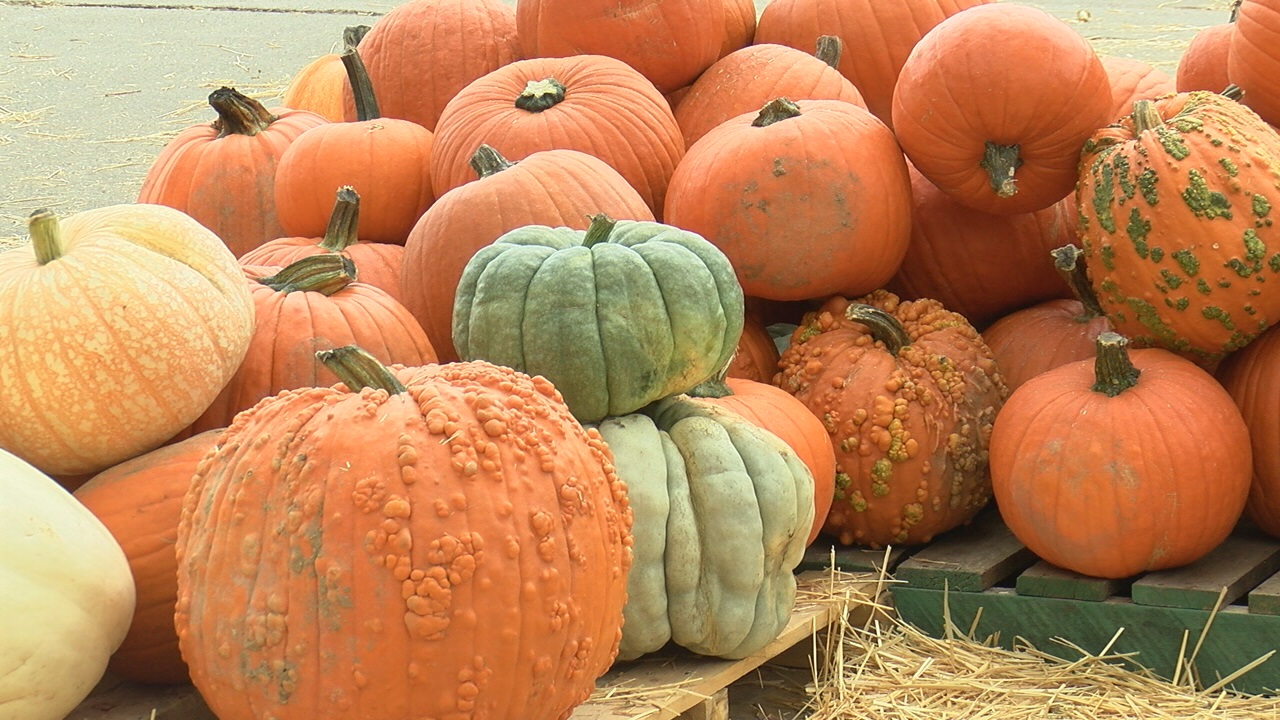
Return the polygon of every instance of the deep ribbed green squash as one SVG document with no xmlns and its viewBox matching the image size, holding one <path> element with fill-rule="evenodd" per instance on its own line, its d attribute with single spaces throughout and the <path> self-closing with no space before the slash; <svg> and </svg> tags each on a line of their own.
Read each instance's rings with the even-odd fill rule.
<svg viewBox="0 0 1280 720">
<path fill-rule="evenodd" d="M 688 396 L 676 396 L 656 402 L 639 413 L 605 419 L 598 427 L 613 455 L 616 473 L 626 483 L 633 514 L 633 563 L 629 576 L 619 659 L 631 659 L 659 649 L 670 640 L 696 653 L 733 659 L 753 654 L 775 639 L 788 622 L 797 591 L 793 572 L 803 556 L 814 514 L 814 477 L 792 449 L 777 437 L 731 411 Z"/>
<path fill-rule="evenodd" d="M 581 423 L 630 413 L 656 400 L 691 389 L 729 363 L 743 328 L 743 292 L 725 254 L 699 235 L 657 222 L 615 221 L 597 215 L 588 231 L 532 225 L 510 231 L 476 253 L 464 269 L 455 297 L 452 340 L 462 360 L 484 360 L 550 379 Z"/>
</svg>

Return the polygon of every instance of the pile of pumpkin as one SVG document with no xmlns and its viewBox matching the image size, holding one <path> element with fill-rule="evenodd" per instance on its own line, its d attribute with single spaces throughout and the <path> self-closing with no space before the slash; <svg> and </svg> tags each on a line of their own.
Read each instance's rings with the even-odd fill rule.
<svg viewBox="0 0 1280 720">
<path fill-rule="evenodd" d="M 298 73 L 278 109 L 224 87 L 208 98 L 218 119 L 183 132 L 155 159 L 136 204 L 30 220 L 31 245 L 0 254 L 0 533 L 6 553 L 0 658 L 0 716 L 60 720 L 109 668 L 141 683 L 193 682 L 220 719 L 405 717 L 566 718 L 610 665 L 675 643 L 707 656 L 745 657 L 777 637 L 795 601 L 794 567 L 819 533 L 846 545 L 920 544 L 969 520 L 993 499 L 1013 532 L 1045 560 L 1084 573 L 1115 578 L 1190 562 L 1219 544 L 1245 512 L 1263 530 L 1280 535 L 1280 358 L 1279 254 L 1270 213 L 1280 155 L 1280 55 L 1267 40 L 1280 0 L 1250 0 L 1191 44 L 1174 79 L 1132 59 L 1100 58 L 1073 29 L 1038 9 L 980 0 L 773 0 L 757 18 L 751 0 L 665 0 L 617 13 L 611 0 L 409 0 Z"/>
</svg>

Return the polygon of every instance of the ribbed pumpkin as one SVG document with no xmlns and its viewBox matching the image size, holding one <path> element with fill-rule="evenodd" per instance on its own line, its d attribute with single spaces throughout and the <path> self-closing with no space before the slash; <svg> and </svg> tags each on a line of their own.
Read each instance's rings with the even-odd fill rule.
<svg viewBox="0 0 1280 720">
<path fill-rule="evenodd" d="M 393 8 L 379 19 L 357 48 L 377 93 L 382 117 L 408 120 L 434 131 L 441 112 L 450 99 L 471 82 L 500 67 L 523 57 L 517 32 L 514 7 L 499 0 L 411 0 Z M 346 119 L 356 119 L 351 92 L 348 85 Z"/>
<path fill-rule="evenodd" d="M 948 196 L 912 167 L 911 172 L 912 205 L 910 239 L 905 258 L 885 288 L 905 299 L 930 298 L 965 316 L 975 327 L 984 328 L 1003 315 L 1048 299 L 1070 297 L 1070 291 L 1053 268 L 1051 250 L 1073 240 L 1077 215 L 1073 196 L 1039 211 L 1009 215 L 999 215 L 973 209 Z"/>
<path fill-rule="evenodd" d="M 1142 61 L 1130 58 L 1115 56 L 1101 56 L 1101 60 L 1108 77 L 1112 90 L 1113 103 L 1109 116 L 1112 122 L 1131 113 L 1134 101 L 1142 99 L 1154 99 L 1162 95 L 1176 92 L 1174 80 L 1162 71 Z"/>
<path fill-rule="evenodd" d="M 541 225 L 586 230 L 593 214 L 602 213 L 618 219 L 654 220 L 652 213 L 638 193 L 615 170 L 597 157 L 573 150 L 550 150 L 534 152 L 518 162 L 509 162 L 493 148 L 482 144 L 469 161 L 477 179 L 443 194 L 421 218 L 406 241 L 401 284 L 402 301 L 421 323 L 442 362 L 459 359 L 452 340 L 452 317 L 455 294 L 463 270 L 472 256 L 507 232 L 526 225 Z"/>
<path fill-rule="evenodd" d="M 265 109 L 259 102 L 226 86 L 210 93 L 208 102 L 218 115 L 217 120 L 187 128 L 170 141 L 152 163 L 142 183 L 136 202 L 160 204 L 181 210 L 209 228 L 238 256 L 283 233 L 274 202 L 274 185 L 277 168 L 287 148 L 305 131 L 326 123 L 324 118 L 314 113 L 286 108 Z"/>
<path fill-rule="evenodd" d="M 866 104 L 858 90 L 834 68 L 842 54 L 840 40 L 832 36 L 821 37 L 813 55 L 775 43 L 755 45 L 737 50 L 716 62 L 693 83 L 674 112 L 685 139 L 686 148 L 690 148 L 711 129 L 736 116 L 749 112 L 757 112 L 770 101 L 780 97 L 795 101 L 810 99 L 842 100 L 865 108 Z"/>
<path fill-rule="evenodd" d="M 843 543 L 876 547 L 927 543 L 937 535 L 969 521 L 991 498 L 987 458 L 989 432 L 1007 392 L 988 348 L 964 318 L 931 300 L 903 301 L 883 290 L 853 301 L 837 296 L 805 317 L 782 356 L 778 385 L 801 400 L 825 424 L 836 452 L 835 498 L 823 530 Z"/>
<path fill-rule="evenodd" d="M 341 60 L 341 52 L 331 52 L 314 59 L 298 71 L 291 79 L 282 96 L 282 104 L 286 107 L 315 112 L 331 122 L 347 121 L 344 94 L 348 87 L 347 71 Z M 360 25 L 345 28 L 342 41 L 343 49 L 356 47 L 371 26 Z"/>
<path fill-rule="evenodd" d="M 174 547 L 184 497 L 200 462 L 221 437 L 221 429 L 212 429 L 182 441 L 153 450 L 101 472 L 75 491 L 74 496 L 102 522 L 125 552 L 136 588 L 136 605 L 128 633 L 108 663 L 107 670 L 121 677 L 139 683 L 175 684 L 189 682 L 188 668 L 181 657 L 173 621 L 177 592 Z"/>
<path fill-rule="evenodd" d="M 991 437 L 990 463 L 995 497 L 1003 519 L 1015 536 L 1039 557 L 1056 566 L 1094 577 L 1123 578 L 1142 572 L 1187 565 L 1205 555 L 1225 539 L 1239 519 L 1248 492 L 1251 463 L 1248 431 L 1231 398 L 1213 377 L 1189 361 L 1161 349 L 1126 351 L 1126 339 L 1110 331 L 1098 337 L 1095 359 L 1075 362 L 1034 377 L 1012 394 L 998 416 Z"/>
<path fill-rule="evenodd" d="M 735 117 L 715 128 L 690 148 L 673 175 L 663 217 L 670 223 L 698 233 L 721 249 L 732 263 L 746 295 L 777 300 L 801 300 L 839 293 L 862 294 L 882 286 L 896 272 L 905 255 L 910 235 L 910 181 L 906 163 L 891 131 L 865 109 L 843 101 L 777 99 L 758 112 Z"/>
<path fill-rule="evenodd" d="M 1031 212 L 1051 206 L 1070 194 L 1075 183 L 1081 147 L 1094 131 L 1111 121 L 1112 94 L 1105 69 L 1087 40 L 1066 24 L 1041 9 L 1008 3 L 996 3 L 975 7 L 944 20 L 918 43 L 905 64 L 893 98 L 893 128 L 907 156 L 924 176 L 957 201 L 985 212 L 1012 214 Z"/>
<path fill-rule="evenodd" d="M 814 516 L 804 544 L 809 545 L 815 540 L 824 524 L 834 498 L 836 473 L 834 449 L 823 422 L 793 395 L 770 383 L 730 377 L 711 380 L 694 388 L 687 395 L 712 405 L 730 410 L 781 439 L 795 452 L 810 471 L 813 478 Z"/>
<path fill-rule="evenodd" d="M 654 222 L 613 220 L 598 214 L 587 231 L 529 225 L 507 233 L 471 257 L 462 274 L 454 303 L 453 342 L 462 360 L 484 360 L 545 377 L 555 384 L 575 416 L 585 423 L 629 413 L 659 399 L 688 390 L 726 366 L 735 349 L 744 324 L 743 294 L 726 257 L 713 245 L 694 233 Z"/>
<path fill-rule="evenodd" d="M 1277 40 L 1280 36 L 1280 0 L 1245 0 L 1237 9 L 1228 54 L 1228 74 L 1230 82 L 1243 90 L 1245 102 L 1264 120 L 1272 124 L 1280 124 L 1280 55 L 1277 51 Z"/>
<path fill-rule="evenodd" d="M 468 162 L 479 145 L 488 144 L 510 160 L 519 160 L 539 150 L 574 149 L 599 157 L 620 173 L 639 193 L 656 217 L 660 215 L 668 181 L 684 151 L 683 137 L 668 104 L 654 86 L 633 69 L 615 59 L 598 55 L 584 55 L 551 59 L 538 58 L 511 63 L 471 83 L 448 103 L 439 120 L 431 162 L 431 177 L 438 196 L 476 178 Z"/>
<path fill-rule="evenodd" d="M 1228 357 L 1217 370 L 1217 377 L 1236 403 L 1247 427 L 1252 448 L 1252 480 L 1244 513 L 1253 523 L 1273 537 L 1280 537 L 1280 453 L 1276 452 L 1280 445 L 1280 331 L 1273 329 L 1264 333 L 1244 348 Z"/>
<path fill-rule="evenodd" d="M 698 654 L 737 659 L 756 653 L 777 637 L 790 619 L 797 591 L 794 570 L 803 556 L 806 534 L 812 523 L 814 483 L 806 466 L 786 443 L 737 414 L 694 399 L 680 396 L 664 399 L 644 412 L 606 419 L 597 429 L 610 448 L 619 479 L 625 484 L 634 514 L 634 561 L 627 583 L 628 594 L 618 658 L 629 660 L 659 649 L 671 641 Z"/>
<path fill-rule="evenodd" d="M 254 328 L 254 306 L 235 257 L 213 233 L 183 213 L 164 206 L 130 204 L 88 210 L 60 220 L 49 211 L 38 211 L 30 218 L 31 244 L 0 253 L 0 371 L 0 445 L 46 472 L 67 475 L 94 473 L 160 446 L 196 418 L 228 382 L 245 356 Z"/>
<path fill-rule="evenodd" d="M 1192 92 L 1153 102 L 1138 101 L 1131 116 L 1095 134 L 1082 154 L 1079 190 L 1080 235 L 1093 288 L 1117 331 L 1139 345 L 1158 345 L 1209 363 L 1242 346 L 1280 317 L 1280 287 L 1273 288 L 1280 274 L 1280 242 L 1273 227 L 1272 205 L 1280 196 L 1280 137 L 1248 108 L 1213 92 Z"/>
<path fill-rule="evenodd" d="M 724 0 L 724 35 L 718 57 L 722 58 L 732 52 L 752 44 L 757 21 L 757 15 L 754 0 Z"/>
<path fill-rule="evenodd" d="M 884 122 L 891 125 L 891 105 L 894 89 L 903 66 L 916 43 L 944 19 L 970 7 L 983 4 L 992 0 L 791 0 L 771 0 L 760 13 L 754 41 L 758 44 L 769 43 L 781 44 L 809 52 L 821 35 L 838 35 L 847 50 L 841 57 L 839 71 L 856 86 L 865 98 L 869 109 Z"/>
<path fill-rule="evenodd" d="M 323 236 L 319 237 L 291 237 L 274 239 L 247 253 L 239 259 L 243 266 L 270 266 L 283 267 L 306 257 L 328 253 L 337 253 L 349 257 L 356 268 L 360 282 L 379 288 L 398 301 L 400 300 L 400 278 L 405 252 L 404 246 L 390 243 L 358 242 L 359 196 L 351 186 L 343 186 L 338 189 L 333 210 Z"/>
<path fill-rule="evenodd" d="M 648 0 L 518 0 L 516 4 L 517 26 L 525 54 L 532 58 L 549 58 L 579 55 L 602 55 L 617 59 L 638 71 L 662 92 L 668 92 L 689 84 L 718 58 L 725 36 L 725 0 L 665 0 L 659 3 Z"/>
<path fill-rule="evenodd" d="M 748 308 L 744 313 L 744 323 L 742 335 L 726 373 L 728 377 L 754 380 L 758 382 L 769 383 L 777 371 L 777 363 L 780 353 L 760 314 Z"/>
<path fill-rule="evenodd" d="M 283 268 L 250 266 L 243 269 L 255 303 L 256 327 L 250 347 L 239 369 L 192 427 L 193 432 L 229 426 L 237 413 L 248 409 L 260 400 L 284 390 L 333 384 L 338 379 L 315 358 L 315 352 L 356 343 L 382 362 L 415 366 L 437 361 L 436 355 L 419 324 L 404 307 L 378 288 L 358 282 L 353 261 L 339 254 L 328 253 L 304 258 Z"/>
<path fill-rule="evenodd" d="M 179 592 L 174 624 L 193 682 L 216 716 L 225 720 L 299 720 L 475 716 L 498 720 L 564 717 L 589 695 L 617 652 L 631 552 L 631 509 L 604 441 L 575 422 L 550 382 L 484 363 L 454 363 L 388 371 L 348 347 L 324 358 L 345 385 L 283 392 L 240 415 L 196 475 L 183 507 L 176 544 Z"/>
<path fill-rule="evenodd" d="M 982 331 L 982 337 L 990 349 L 1005 382 L 1011 393 L 1031 378 L 1055 367 L 1094 356 L 1096 337 L 1112 328 L 1090 287 L 1081 256 L 1083 251 L 1072 244 L 1053 250 L 1054 266 L 1073 291 L 1075 298 L 1049 300 L 1004 316 Z"/>
<path fill-rule="evenodd" d="M 366 241 L 402 244 L 416 221 L 435 198 L 428 169 L 433 143 L 432 132 L 411 121 L 382 117 L 357 51 L 349 48 L 342 57 L 358 100 L 357 122 L 329 123 L 302 137 L 283 156 L 276 174 L 275 195 L 277 212 L 283 231 L 273 236 L 317 237 L 324 234 L 330 216 L 336 191 L 343 186 L 352 186 L 361 198 L 359 234 Z"/>
<path fill-rule="evenodd" d="M 1232 22 L 1209 26 L 1202 29 L 1194 35 L 1180 57 L 1175 76 L 1176 90 L 1182 92 L 1201 90 L 1212 92 L 1222 92 L 1231 84 L 1228 75 L 1228 59 L 1234 26 Z"/>
</svg>

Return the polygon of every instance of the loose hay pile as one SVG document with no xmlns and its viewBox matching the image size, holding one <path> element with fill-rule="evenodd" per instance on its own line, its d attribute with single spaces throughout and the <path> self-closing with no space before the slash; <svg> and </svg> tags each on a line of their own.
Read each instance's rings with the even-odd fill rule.
<svg viewBox="0 0 1280 720">
<path fill-rule="evenodd" d="M 879 720 L 1095 720 L 1247 720 L 1280 718 L 1280 698 L 1239 695 L 1222 689 L 1234 676 L 1203 687 L 1193 672 L 1197 638 L 1184 645 L 1182 671 L 1172 682 L 1119 665 L 1128 656 L 1104 650 L 1096 656 L 1070 644 L 1063 644 L 1084 657 L 1070 663 L 1018 641 L 1012 651 L 996 646 L 996 638 L 978 639 L 947 621 L 950 638 L 934 639 L 884 613 L 875 613 L 871 622 L 856 627 L 847 622 L 833 626 L 826 648 L 827 661 L 818 669 L 809 705 L 798 714 L 814 720 L 846 720 L 854 718 L 875 718 Z M 851 599 L 832 594 L 827 601 L 852 604 Z M 1241 669 L 1238 677 L 1262 659 Z"/>
</svg>

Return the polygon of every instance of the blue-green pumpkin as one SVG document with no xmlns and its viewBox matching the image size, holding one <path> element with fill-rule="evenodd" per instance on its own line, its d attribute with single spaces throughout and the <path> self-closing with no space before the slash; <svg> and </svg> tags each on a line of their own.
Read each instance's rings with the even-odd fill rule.
<svg viewBox="0 0 1280 720">
<path fill-rule="evenodd" d="M 743 328 L 743 294 L 730 262 L 720 250 L 699 235 L 657 222 L 612 220 L 600 214 L 586 231 L 531 225 L 512 230 L 477 252 L 464 268 L 455 297 L 452 334 L 455 347 L 463 360 L 484 360 L 548 378 L 556 387 L 581 423 L 630 413 L 656 400 L 686 391 L 712 376 L 730 361 Z"/>
</svg>

